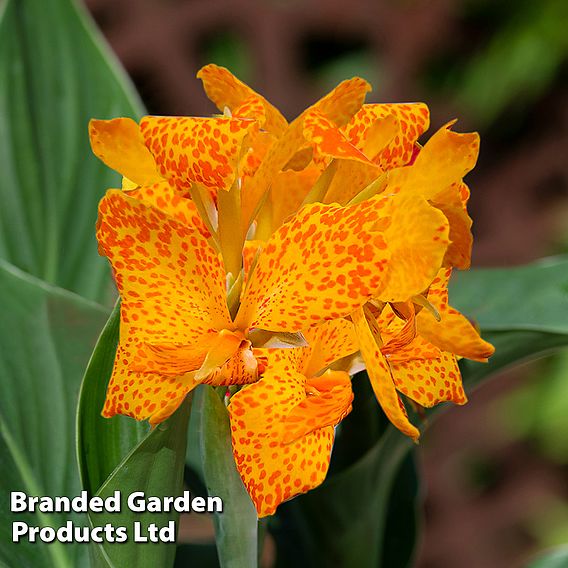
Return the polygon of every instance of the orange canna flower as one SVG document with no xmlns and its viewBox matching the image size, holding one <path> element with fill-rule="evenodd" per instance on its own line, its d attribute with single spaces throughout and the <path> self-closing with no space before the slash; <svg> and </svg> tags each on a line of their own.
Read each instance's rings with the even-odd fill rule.
<svg viewBox="0 0 568 568">
<path fill-rule="evenodd" d="M 466 402 L 456 361 L 460 356 L 484 361 L 493 351 L 463 316 L 448 305 L 447 284 L 453 267 L 468 268 L 471 254 L 471 222 L 466 209 L 469 191 L 462 178 L 475 166 L 479 147 L 478 134 L 458 134 L 446 124 L 421 147 L 417 141 L 429 125 L 428 109 L 423 103 L 363 105 L 369 85 L 358 77 L 342 83 L 290 123 L 263 97 L 222 68 L 210 64 L 198 72 L 206 92 L 224 115 L 209 118 L 145 117 L 138 123 L 126 118 L 90 121 L 90 134 L 93 153 L 123 176 L 122 190 L 109 190 L 100 203 L 97 233 L 100 253 L 109 259 L 122 301 L 119 346 L 102 415 L 124 414 L 156 424 L 170 416 L 197 384 L 241 386 L 229 403 L 235 463 L 261 517 L 273 513 L 279 503 L 322 483 L 328 468 L 335 426 L 350 411 L 352 396 L 347 366 L 361 355 L 379 403 L 395 426 L 416 441 L 419 430 L 410 422 L 400 393 L 421 407 L 447 401 Z"/>
<path fill-rule="evenodd" d="M 398 300 L 423 289 L 435 275 L 427 258 L 439 265 L 447 245 L 439 236 L 444 216 L 423 200 L 411 197 L 378 197 L 347 207 L 317 204 L 305 207 L 271 237 L 260 252 L 249 276 L 236 315 L 232 319 L 227 302 L 226 275 L 219 257 L 208 241 L 202 224 L 194 222 L 195 214 L 191 209 L 183 215 L 180 211 L 174 216 L 118 190 L 110 190 L 100 204 L 97 235 L 101 251 L 111 262 L 122 301 L 120 343 L 104 415 L 122 413 L 157 423 L 171 414 L 196 384 L 246 384 L 257 380 L 257 368 L 252 349 L 252 331 L 263 330 L 274 335 L 304 331 L 325 321 L 346 316 L 370 299 L 386 293 L 392 297 L 390 279 L 400 279 L 399 272 L 408 266 L 397 229 L 407 225 L 408 244 L 412 241 L 422 261 L 414 263 L 412 276 Z M 421 219 L 421 225 L 412 225 L 415 217 Z"/>
</svg>

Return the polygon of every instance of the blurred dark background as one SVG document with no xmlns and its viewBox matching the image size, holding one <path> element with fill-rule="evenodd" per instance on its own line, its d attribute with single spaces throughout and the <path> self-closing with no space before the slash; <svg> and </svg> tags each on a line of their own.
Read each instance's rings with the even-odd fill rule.
<svg viewBox="0 0 568 568">
<path fill-rule="evenodd" d="M 150 114 L 204 115 L 215 112 L 194 76 L 201 66 L 212 61 L 225 66 L 267 97 L 290 119 L 341 80 L 359 74 L 375 86 L 367 102 L 425 101 L 432 112 L 432 132 L 453 117 L 460 118 L 456 130 L 478 130 L 483 138 L 478 166 L 467 178 L 472 191 L 470 212 L 474 220 L 474 266 L 509 266 L 568 251 L 568 3 L 564 0 L 425 0 L 86 0 L 86 4 L 138 89 Z M 418 568 L 519 568 L 537 549 L 568 542 L 568 355 L 559 355 L 508 372 L 471 394 L 468 406 L 448 410 L 432 427 L 420 446 L 421 465 L 425 475 L 425 529 L 417 560 Z"/>
</svg>

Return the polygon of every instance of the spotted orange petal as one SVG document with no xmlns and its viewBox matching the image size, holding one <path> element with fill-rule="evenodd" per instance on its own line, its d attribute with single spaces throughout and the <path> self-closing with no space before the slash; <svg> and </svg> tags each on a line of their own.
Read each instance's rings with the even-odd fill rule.
<svg viewBox="0 0 568 568">
<path fill-rule="evenodd" d="M 204 66 L 196 76 L 201 79 L 207 95 L 216 105 L 222 113 L 227 106 L 232 112 L 234 116 L 245 116 L 243 106 L 253 100 L 261 102 L 264 109 L 265 117 L 263 128 L 277 136 L 281 135 L 287 127 L 287 121 L 278 110 L 263 97 L 241 81 L 225 68 L 212 64 Z"/>
<path fill-rule="evenodd" d="M 305 111 L 290 124 L 287 129 L 273 145 L 252 179 L 247 183 L 246 191 L 243 186 L 243 215 L 245 219 L 250 220 L 258 204 L 269 188 L 276 175 L 306 143 L 304 135 L 304 119 L 308 113 L 316 111 L 321 113 L 333 122 L 337 127 L 346 123 L 360 107 L 366 94 L 370 89 L 368 83 L 357 77 L 339 84 L 336 88 Z"/>
<path fill-rule="evenodd" d="M 304 334 L 309 346 L 300 350 L 297 369 L 309 378 L 313 377 L 333 362 L 359 351 L 358 342 L 352 322 L 341 318 L 325 322 L 318 326 L 306 330 Z"/>
<path fill-rule="evenodd" d="M 391 367 L 397 363 L 403 362 L 407 362 L 415 360 L 436 359 L 441 357 L 442 353 L 439 348 L 436 347 L 418 335 L 409 343 L 401 347 L 400 346 L 393 350 L 386 348 L 387 342 L 381 350 L 391 365 Z"/>
<path fill-rule="evenodd" d="M 245 292 L 235 323 L 241 328 L 254 327 L 271 331 L 301 331 L 327 320 L 339 318 L 347 315 L 377 293 L 385 283 L 385 269 L 390 255 L 382 234 L 376 227 L 381 221 L 389 222 L 394 204 L 387 198 L 375 198 L 347 207 L 317 204 L 308 205 L 275 232 L 263 248 Z"/>
<path fill-rule="evenodd" d="M 129 416 L 137 420 L 149 420 L 151 424 L 157 424 L 169 417 L 179 406 L 183 401 L 190 388 L 183 377 L 168 377 L 153 373 L 147 373 L 133 372 L 130 367 L 137 343 L 129 341 L 121 341 L 117 351 L 112 375 L 108 386 L 106 399 L 102 415 L 108 418 L 118 414 Z"/>
<path fill-rule="evenodd" d="M 469 321 L 460 313 L 449 305 L 447 284 L 451 275 L 451 268 L 446 268 L 441 270 L 431 286 L 428 295 L 428 299 L 435 307 L 441 315 L 441 322 L 437 321 L 431 313 L 426 310 L 421 310 L 417 317 L 417 329 L 422 336 L 434 345 L 445 351 L 474 360 L 485 362 L 494 352 L 493 346 L 482 339 Z"/>
<path fill-rule="evenodd" d="M 162 176 L 173 180 L 182 193 L 188 190 L 192 183 L 198 183 L 209 189 L 220 190 L 229 190 L 235 180 L 244 138 L 258 125 L 254 120 L 223 117 L 203 118 L 181 117 L 158 117 L 148 116 L 141 120 L 140 127 L 145 143 L 153 155 Z"/>
<path fill-rule="evenodd" d="M 370 164 L 370 160 L 355 146 L 351 143 L 342 131 L 337 127 L 333 121 L 317 110 L 306 113 L 304 120 L 304 138 L 314 145 L 314 150 L 315 154 L 341 159 L 346 159 L 355 160 L 366 164 Z"/>
<path fill-rule="evenodd" d="M 424 199 L 417 199 L 400 194 L 393 199 L 401 198 L 394 210 L 390 226 L 385 232 L 385 237 L 391 256 L 388 269 L 388 282 L 385 288 L 381 290 L 379 298 L 383 301 L 394 302 L 403 302 L 425 290 L 435 277 L 441 266 L 449 243 L 449 222 L 442 212 L 428 204 Z"/>
<path fill-rule="evenodd" d="M 155 184 L 139 187 L 128 191 L 128 196 L 153 206 L 185 225 L 193 226 L 197 228 L 201 235 L 207 239 L 211 237 L 211 234 L 203 222 L 192 200 L 183 197 L 171 186 L 173 185 L 165 180 Z"/>
<path fill-rule="evenodd" d="M 390 362 L 395 385 L 398 390 L 422 406 L 431 407 L 440 403 L 450 401 L 461 405 L 466 403 L 467 399 L 464 392 L 460 372 L 455 355 L 448 353 L 442 353 L 440 357 L 433 359 L 414 360 L 395 363 Z"/>
<path fill-rule="evenodd" d="M 295 407 L 285 418 L 283 439 L 284 443 L 290 443 L 326 426 L 336 426 L 352 410 L 353 395 L 349 373 L 341 371 L 327 371 L 323 376 L 310 378 L 306 384 L 308 396 Z"/>
<path fill-rule="evenodd" d="M 306 398 L 305 377 L 293 371 L 279 368 L 268 370 L 259 382 L 245 387 L 232 397 L 228 408 L 231 424 L 233 450 L 238 471 L 260 517 L 272 514 L 280 503 L 316 487 L 324 481 L 328 469 L 335 428 L 331 426 L 317 429 L 290 443 L 283 442 L 285 418 Z"/>
<path fill-rule="evenodd" d="M 473 241 L 473 237 L 471 232 L 472 222 L 463 201 L 464 194 L 468 196 L 469 191 L 464 183 L 457 183 L 449 186 L 437 195 L 431 202 L 434 206 L 442 211 L 449 221 L 450 227 L 450 231 L 449 235 L 450 243 L 444 259 L 444 265 L 461 269 L 469 269 L 471 262 L 471 252 Z"/>
<path fill-rule="evenodd" d="M 94 154 L 108 166 L 126 177 L 137 185 L 148 185 L 156 183 L 162 179 L 152 155 L 146 147 L 138 124 L 130 118 L 118 118 L 111 120 L 90 120 L 89 125 L 89 133 L 91 145 Z"/>
<path fill-rule="evenodd" d="M 100 202 L 97 235 L 101 252 L 110 260 L 122 301 L 122 321 L 129 335 L 135 335 L 143 342 L 192 344 L 200 337 L 229 326 L 231 321 L 225 299 L 225 275 L 218 257 L 196 226 L 184 224 L 150 205 L 132 198 L 120 190 L 110 190 Z"/>
<path fill-rule="evenodd" d="M 353 160 L 343 160 L 338 163 L 336 172 L 332 179 L 323 201 L 325 203 L 338 203 L 344 205 L 346 204 L 372 182 L 378 178 L 383 173 L 380 167 L 371 163 L 364 163 Z"/>
<path fill-rule="evenodd" d="M 275 229 L 279 227 L 292 215 L 299 209 L 304 199 L 315 183 L 321 172 L 319 168 L 311 165 L 301 171 L 287 170 L 277 174 L 272 185 L 269 197 L 272 208 L 272 227 Z"/>
<path fill-rule="evenodd" d="M 434 199 L 442 191 L 453 183 L 459 183 L 462 179 L 475 165 L 479 151 L 479 135 L 475 133 L 457 133 L 450 130 L 453 122 L 437 131 L 419 152 L 413 165 L 395 169 L 389 172 L 388 191 L 396 192 L 401 191 L 421 195 L 427 199 Z"/>
<path fill-rule="evenodd" d="M 408 164 L 412 156 L 415 142 L 429 127 L 429 112 L 427 106 L 422 103 L 412 103 L 400 104 L 367 104 L 362 106 L 345 127 L 344 131 L 351 142 L 364 151 L 367 156 L 378 164 L 384 170 L 390 169 Z M 374 125 L 379 121 L 377 128 L 382 129 L 381 121 L 392 116 L 396 121 L 396 129 L 390 139 L 384 146 L 382 141 L 377 145 L 372 135 Z"/>
<path fill-rule="evenodd" d="M 405 408 L 396 391 L 393 376 L 389 365 L 381 351 L 381 347 L 378 343 L 370 328 L 362 308 L 353 312 L 352 317 L 360 344 L 361 353 L 363 357 L 371 384 L 378 401 L 388 418 L 399 430 L 413 439 L 418 440 L 420 434 L 417 428 L 409 422 Z"/>
</svg>

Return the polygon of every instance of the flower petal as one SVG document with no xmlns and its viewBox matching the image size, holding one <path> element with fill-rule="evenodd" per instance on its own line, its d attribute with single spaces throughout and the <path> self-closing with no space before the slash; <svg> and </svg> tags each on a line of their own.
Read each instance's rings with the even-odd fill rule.
<svg viewBox="0 0 568 568">
<path fill-rule="evenodd" d="M 436 195 L 436 196 L 431 202 L 434 206 L 442 211 L 449 221 L 450 227 L 449 237 L 451 241 L 445 256 L 444 265 L 461 269 L 469 269 L 471 262 L 471 252 L 473 241 L 473 237 L 471 231 L 472 221 L 463 202 L 463 194 L 469 195 L 469 191 L 464 183 L 455 183 Z"/>
<path fill-rule="evenodd" d="M 336 172 L 332 179 L 323 201 L 325 203 L 338 203 L 344 205 L 346 204 L 372 182 L 378 178 L 383 172 L 379 166 L 371 163 L 364 163 L 353 160 L 343 160 L 338 163 Z"/>
<path fill-rule="evenodd" d="M 138 124 L 130 118 L 117 118 L 112 120 L 90 120 L 89 125 L 89 135 L 93 153 L 107 165 L 138 185 L 150 185 L 163 179 L 158 172 L 154 158 L 145 145 Z"/>
<path fill-rule="evenodd" d="M 439 403 L 449 401 L 462 405 L 467 402 L 462 384 L 460 371 L 455 356 L 449 353 L 442 353 L 440 357 L 435 359 L 417 360 L 395 363 L 390 362 L 395 385 L 398 390 L 422 406 L 429 408 Z"/>
<path fill-rule="evenodd" d="M 128 196 L 153 206 L 185 225 L 193 226 L 197 228 L 200 234 L 207 239 L 211 237 L 211 234 L 203 222 L 192 200 L 179 195 L 169 182 L 164 181 L 155 184 L 138 187 L 127 192 Z"/>
<path fill-rule="evenodd" d="M 277 174 L 272 185 L 269 197 L 272 207 L 272 227 L 275 229 L 281 226 L 287 218 L 294 214 L 301 206 L 304 199 L 317 180 L 321 172 L 319 168 L 314 166 L 309 166 L 301 171 L 287 170 Z"/>
<path fill-rule="evenodd" d="M 161 422 L 170 416 L 180 406 L 190 389 L 183 377 L 168 377 L 153 373 L 145 373 L 133 372 L 129 369 L 136 346 L 135 342 L 121 341 L 117 351 L 113 372 L 108 386 L 106 399 L 102 415 L 108 418 L 118 414 L 129 416 L 137 420 L 143 420 L 148 419 L 153 425 Z"/>
<path fill-rule="evenodd" d="M 355 160 L 367 164 L 371 163 L 369 159 L 355 146 L 351 143 L 339 128 L 328 118 L 321 112 L 314 110 L 305 114 L 303 131 L 305 139 L 314 145 L 315 155 L 330 157 L 334 158 Z"/>
<path fill-rule="evenodd" d="M 203 118 L 179 117 L 160 117 L 146 116 L 141 121 L 140 126 L 145 143 L 153 155 L 162 176 L 173 180 L 182 193 L 188 190 L 192 183 L 198 183 L 209 189 L 229 190 L 235 180 L 243 142 L 246 135 L 259 126 L 254 120 L 223 117 Z"/>
<path fill-rule="evenodd" d="M 339 84 L 336 88 L 305 111 L 292 122 L 272 147 L 253 177 L 243 189 L 243 215 L 245 220 L 252 221 L 251 217 L 277 174 L 306 143 L 303 131 L 305 118 L 308 113 L 316 111 L 320 112 L 338 126 L 345 124 L 360 107 L 366 94 L 370 89 L 368 83 L 358 77 Z"/>
<path fill-rule="evenodd" d="M 395 169 L 390 171 L 387 191 L 397 192 L 402 191 L 420 195 L 427 199 L 434 199 L 442 191 L 452 184 L 460 182 L 463 178 L 475 165 L 479 151 L 479 135 L 475 133 L 456 133 L 449 129 L 453 123 L 449 123 L 436 132 L 419 152 L 413 165 Z"/>
<path fill-rule="evenodd" d="M 370 381 L 378 401 L 390 421 L 402 432 L 416 441 L 420 435 L 418 429 L 410 423 L 405 409 L 396 391 L 392 374 L 390 367 L 375 339 L 362 309 L 357 309 L 352 315 L 353 320 L 360 343 L 360 347 Z"/>
<path fill-rule="evenodd" d="M 347 315 L 377 293 L 385 283 L 385 270 L 390 253 L 387 249 L 381 233 L 375 226 L 383 221 L 388 222 L 394 204 L 387 198 L 377 197 L 348 207 L 314 204 L 306 206 L 272 236 L 263 248 L 244 294 L 236 322 L 240 328 L 255 327 L 271 331 L 301 331 L 327 320 L 339 318 Z"/>
<path fill-rule="evenodd" d="M 327 371 L 324 375 L 309 379 L 306 385 L 307 391 L 314 390 L 313 394 L 308 393 L 307 397 L 294 407 L 284 420 L 284 426 L 283 443 L 289 443 L 299 439 L 321 428 L 328 426 L 336 426 L 352 409 L 353 394 L 349 374 L 342 371 Z"/>
<path fill-rule="evenodd" d="M 335 430 L 330 426 L 316 430 L 299 439 L 287 444 L 283 441 L 283 429 L 286 416 L 305 399 L 305 376 L 280 368 L 276 370 L 268 370 L 260 381 L 244 388 L 232 397 L 228 408 L 231 424 L 233 449 L 237 468 L 260 517 L 272 514 L 281 502 L 314 488 L 323 482 L 327 473 Z"/>
<path fill-rule="evenodd" d="M 429 114 L 428 107 L 422 103 L 408 103 L 404 104 L 367 104 L 362 106 L 345 127 L 345 132 L 350 141 L 362 150 L 367 156 L 378 164 L 382 169 L 386 170 L 406 165 L 411 159 L 415 142 L 429 128 Z M 372 129 L 378 120 L 390 117 L 396 118 L 396 129 L 395 133 L 388 132 L 389 139 L 385 145 L 381 139 L 378 145 L 374 138 Z M 390 128 L 391 124 L 384 124 L 379 123 L 379 133 L 384 134 L 383 129 Z"/>
<path fill-rule="evenodd" d="M 420 335 L 442 350 L 477 361 L 486 362 L 488 357 L 492 355 L 494 351 L 493 346 L 482 339 L 469 321 L 460 313 L 448 304 L 448 282 L 451 275 L 451 268 L 446 268 L 441 270 L 431 286 L 428 295 L 428 299 L 436 308 L 442 317 L 439 323 L 428 310 L 421 310 L 417 317 L 417 328 Z"/>
<path fill-rule="evenodd" d="M 265 120 L 263 128 L 279 137 L 287 127 L 287 121 L 278 110 L 263 97 L 241 81 L 225 68 L 212 64 L 203 66 L 196 76 L 203 81 L 203 85 L 207 95 L 216 105 L 222 113 L 227 106 L 232 112 L 234 116 L 249 116 L 245 112 L 244 105 L 254 100 L 261 101 L 264 108 Z"/>
<path fill-rule="evenodd" d="M 217 255 L 196 226 L 183 224 L 150 205 L 136 200 L 119 190 L 110 190 L 100 202 L 97 236 L 101 253 L 109 258 L 122 300 L 122 320 L 125 333 L 135 335 L 143 342 L 191 344 L 212 331 L 227 328 L 231 321 L 225 299 L 225 275 Z"/>
<path fill-rule="evenodd" d="M 359 345 L 352 322 L 346 319 L 341 318 L 327 321 L 318 326 L 308 329 L 304 334 L 309 346 L 301 351 L 298 363 L 297 369 L 309 378 L 313 377 L 332 363 L 349 355 L 356 353 L 359 349 Z"/>
<path fill-rule="evenodd" d="M 442 264 L 449 242 L 449 222 L 442 212 L 428 204 L 424 199 L 416 199 L 409 196 L 400 195 L 400 200 L 394 210 L 390 226 L 385 232 L 385 237 L 391 256 L 388 268 L 388 282 L 385 288 L 381 290 L 379 298 L 383 301 L 394 302 L 403 302 L 425 290 L 435 277 Z"/>
</svg>

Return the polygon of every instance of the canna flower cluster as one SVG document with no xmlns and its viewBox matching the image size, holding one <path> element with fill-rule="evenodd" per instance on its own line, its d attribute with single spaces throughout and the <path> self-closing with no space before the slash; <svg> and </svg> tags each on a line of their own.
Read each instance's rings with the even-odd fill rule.
<svg viewBox="0 0 568 568">
<path fill-rule="evenodd" d="M 453 268 L 469 268 L 472 239 L 466 206 L 470 192 L 462 179 L 476 163 L 479 141 L 477 134 L 455 134 L 451 123 L 441 128 L 422 146 L 416 141 L 429 127 L 429 111 L 424 104 L 363 104 L 370 85 L 358 77 L 344 82 L 289 123 L 269 102 L 223 68 L 209 64 L 198 73 L 206 92 L 222 114 L 207 118 L 146 116 L 138 123 L 126 118 L 90 121 L 90 140 L 95 155 L 123 176 L 122 189 L 110 189 L 100 203 L 97 233 L 100 253 L 109 259 L 121 298 L 120 339 L 103 415 L 123 414 L 156 425 L 170 416 L 192 389 L 201 384 L 230 387 L 228 405 L 236 466 L 260 516 L 272 514 L 281 502 L 321 484 L 327 474 L 336 425 L 352 410 L 351 374 L 365 367 L 379 404 L 396 427 L 416 441 L 420 432 L 408 418 L 405 403 L 426 408 L 447 401 L 466 403 L 457 362 L 462 357 L 484 362 L 493 351 L 464 316 L 448 305 L 447 286 Z"/>
</svg>

